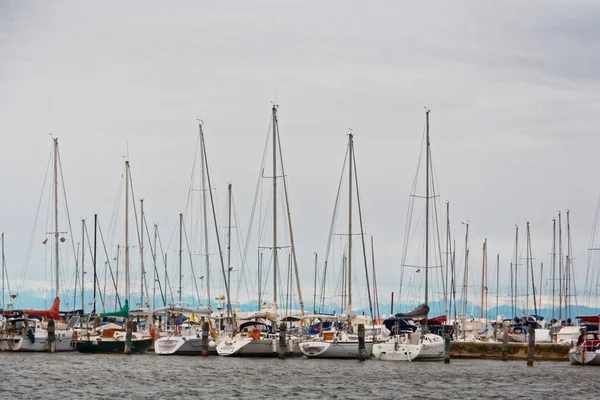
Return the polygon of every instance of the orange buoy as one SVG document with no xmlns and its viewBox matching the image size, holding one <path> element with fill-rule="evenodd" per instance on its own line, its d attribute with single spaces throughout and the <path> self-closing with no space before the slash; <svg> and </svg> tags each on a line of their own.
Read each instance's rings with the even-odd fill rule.
<svg viewBox="0 0 600 400">
<path fill-rule="evenodd" d="M 253 340 L 258 340 L 260 337 L 260 333 L 259 329 L 255 327 L 251 330 L 250 335 L 251 336 Z"/>
</svg>

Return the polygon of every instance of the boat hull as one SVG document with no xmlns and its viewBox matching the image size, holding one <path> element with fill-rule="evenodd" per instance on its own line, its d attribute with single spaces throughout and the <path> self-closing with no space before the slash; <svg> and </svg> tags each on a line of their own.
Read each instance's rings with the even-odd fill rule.
<svg viewBox="0 0 600 400">
<path fill-rule="evenodd" d="M 103 340 L 78 340 L 75 345 L 76 350 L 81 353 L 120 353 L 124 353 L 125 349 L 125 341 L 110 339 Z M 151 337 L 146 339 L 132 340 L 131 351 L 133 353 L 146 353 L 154 341 Z"/>
<path fill-rule="evenodd" d="M 279 342 L 279 338 L 263 338 L 255 340 L 251 338 L 229 338 L 221 341 L 216 347 L 218 354 L 222 356 L 249 357 L 278 357 Z M 301 354 L 298 348 L 298 341 L 295 339 L 287 340 L 286 353 L 286 357 L 293 356 L 298 356 Z"/>
<path fill-rule="evenodd" d="M 423 335 L 420 342 L 421 348 L 416 360 L 423 361 L 438 361 L 443 360 L 444 356 L 444 346 L 445 348 L 444 340 L 441 336 L 429 333 Z"/>
<path fill-rule="evenodd" d="M 358 342 L 350 341 L 345 342 L 335 341 L 309 341 L 298 344 L 303 355 L 309 358 L 347 359 L 355 359 L 359 358 L 359 346 Z M 372 354 L 373 348 L 373 342 L 365 342 L 365 351 L 367 355 Z"/>
<path fill-rule="evenodd" d="M 27 352 L 48 352 L 48 341 L 47 332 L 42 332 L 36 331 L 33 341 L 27 336 L 17 335 L 3 335 L 0 339 L 0 351 Z M 55 343 L 55 351 L 71 351 L 75 349 L 72 344 L 73 340 L 73 332 L 69 330 L 57 330 L 55 333 L 56 338 Z"/>
<path fill-rule="evenodd" d="M 400 344 L 392 342 L 387 342 L 385 343 L 378 343 L 373 345 L 373 356 L 378 359 L 384 361 L 412 361 L 417 358 L 421 350 L 421 345 L 409 344 Z"/>
<path fill-rule="evenodd" d="M 569 351 L 569 360 L 572 365 L 600 365 L 600 353 L 591 351 L 583 352 L 579 349 L 575 348 Z"/>
<path fill-rule="evenodd" d="M 202 355 L 202 339 L 200 338 L 165 337 L 155 341 L 154 348 L 155 353 L 162 355 L 188 355 L 193 356 L 198 355 Z M 217 354 L 215 343 L 212 339 L 209 343 L 208 353 L 213 355 Z"/>
</svg>

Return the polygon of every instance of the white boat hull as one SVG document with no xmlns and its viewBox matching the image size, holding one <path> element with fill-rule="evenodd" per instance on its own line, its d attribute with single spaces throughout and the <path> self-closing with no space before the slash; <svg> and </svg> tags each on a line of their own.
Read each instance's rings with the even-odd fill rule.
<svg viewBox="0 0 600 400">
<path fill-rule="evenodd" d="M 155 341 L 154 348 L 155 353 L 162 355 L 202 355 L 202 338 L 167 337 L 162 337 Z M 215 351 L 215 342 L 209 337 L 209 353 Z"/>
<path fill-rule="evenodd" d="M 569 360 L 571 364 L 576 365 L 600 365 L 600 353 L 596 351 L 595 352 L 591 351 L 584 352 L 580 349 L 576 347 L 569 351 Z"/>
<path fill-rule="evenodd" d="M 302 354 L 309 358 L 327 358 L 350 359 L 355 359 L 359 357 L 358 341 L 307 341 L 299 344 Z M 365 351 L 367 356 L 373 353 L 373 342 L 369 341 L 365 343 Z"/>
<path fill-rule="evenodd" d="M 225 356 L 238 356 L 261 357 L 278 357 L 279 338 L 267 338 L 253 339 L 248 337 L 244 338 L 234 338 L 221 339 L 216 347 L 218 355 Z M 298 342 L 296 339 L 287 339 L 286 356 L 290 356 L 299 355 Z"/>
<path fill-rule="evenodd" d="M 48 352 L 48 340 L 47 331 L 37 330 L 34 335 L 34 340 L 32 341 L 28 336 L 4 334 L 5 335 L 0 336 L 0 351 L 29 352 Z M 56 330 L 55 335 L 56 339 L 55 344 L 55 351 L 74 351 L 74 346 L 72 345 L 73 339 L 73 332 L 70 330 Z"/>
<path fill-rule="evenodd" d="M 426 333 L 428 334 L 424 334 L 420 341 L 421 348 L 416 360 L 430 361 L 434 361 L 443 360 L 444 356 L 444 340 L 441 336 L 430 333 Z"/>
<path fill-rule="evenodd" d="M 384 343 L 378 343 L 373 345 L 373 356 L 382 361 L 411 361 L 418 357 L 421 350 L 421 345 L 409 344 L 402 344 L 391 342 Z"/>
</svg>

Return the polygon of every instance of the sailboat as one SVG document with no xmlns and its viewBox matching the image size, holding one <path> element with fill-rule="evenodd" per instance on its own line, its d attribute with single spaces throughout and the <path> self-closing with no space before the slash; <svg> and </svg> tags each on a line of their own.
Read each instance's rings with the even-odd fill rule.
<svg viewBox="0 0 600 400">
<path fill-rule="evenodd" d="M 359 337 L 353 324 L 352 303 L 352 222 L 353 186 L 355 179 L 353 175 L 356 171 L 353 136 L 351 132 L 348 136 L 347 156 L 348 154 L 349 200 L 347 261 L 343 273 L 344 277 L 343 281 L 347 282 L 347 302 L 344 306 L 346 311 L 340 316 L 315 316 L 317 320 L 334 322 L 327 330 L 321 329 L 318 335 L 309 340 L 299 343 L 303 355 L 309 358 L 345 358 L 354 359 L 359 358 L 361 349 L 359 345 Z M 372 328 L 370 334 L 365 334 L 364 350 L 368 356 L 372 353 L 374 337 Z M 362 231 L 362 216 L 360 225 Z M 363 252 L 364 250 L 364 238 L 363 240 Z M 336 205 L 339 203 L 336 198 Z"/>
<path fill-rule="evenodd" d="M 74 316 L 68 325 L 60 321 L 59 308 L 60 303 L 59 268 L 59 243 L 64 242 L 65 238 L 60 238 L 58 222 L 58 204 L 59 160 L 58 139 L 53 137 L 53 188 L 54 232 L 51 232 L 54 238 L 54 273 L 55 283 L 54 290 L 56 296 L 50 309 L 46 310 L 11 310 L 12 317 L 7 319 L 3 330 L 0 334 L 0 350 L 13 351 L 48 352 L 52 353 L 56 351 L 68 351 L 73 350 L 72 344 L 73 336 L 73 325 L 77 322 L 78 318 Z M 42 243 L 47 244 L 47 239 Z"/>
<path fill-rule="evenodd" d="M 424 304 L 416 308 L 413 312 L 406 314 L 396 314 L 396 316 L 385 321 L 386 326 L 390 324 L 394 326 L 401 323 L 398 319 L 404 320 L 408 319 L 421 320 L 420 329 L 407 336 L 403 331 L 391 332 L 395 335 L 390 337 L 387 342 L 388 346 L 397 342 L 406 345 L 411 344 L 415 346 L 413 348 L 416 353 L 419 345 L 418 354 L 414 359 L 435 361 L 443 359 L 444 349 L 444 341 L 442 337 L 436 334 L 429 332 L 428 326 L 429 300 L 429 295 L 430 253 L 429 249 L 430 241 L 430 224 L 431 216 L 430 203 L 432 196 L 430 192 L 433 185 L 430 175 L 431 171 L 431 160 L 429 118 L 430 110 L 426 108 L 425 157 L 426 170 L 425 177 L 425 220 L 424 259 L 425 263 L 424 267 L 425 283 Z M 407 229 L 406 233 L 408 236 L 411 232 Z M 397 358 L 402 361 L 402 356 Z M 414 339 L 418 336 L 418 341 Z"/>
<path fill-rule="evenodd" d="M 297 287 L 301 313 L 304 314 L 304 309 L 298 276 L 298 272 L 291 223 L 289 205 L 287 201 L 287 189 L 282 159 L 277 114 L 278 106 L 274 104 L 272 108 L 272 202 L 273 229 L 272 236 L 273 284 L 273 301 L 270 307 L 265 307 L 256 312 L 246 316 L 244 321 L 240 324 L 236 333 L 231 337 L 221 337 L 217 346 L 218 354 L 224 356 L 252 356 L 269 357 L 301 355 L 298 346 L 299 339 L 293 335 L 286 335 L 287 323 L 282 323 L 278 326 L 280 319 L 277 303 L 278 299 L 278 252 L 280 248 L 278 244 L 277 181 L 280 176 L 283 180 L 283 188 L 286 200 L 287 222 L 287 229 L 290 235 L 291 246 L 291 255 L 295 269 Z M 281 170 L 278 169 L 278 159 L 280 160 Z M 259 306 L 262 307 L 262 303 L 259 299 Z"/>
</svg>

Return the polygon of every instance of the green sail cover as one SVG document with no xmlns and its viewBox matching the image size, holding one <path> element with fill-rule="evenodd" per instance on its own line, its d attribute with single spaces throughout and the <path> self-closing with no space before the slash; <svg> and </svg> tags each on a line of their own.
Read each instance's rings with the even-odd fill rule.
<svg viewBox="0 0 600 400">
<path fill-rule="evenodd" d="M 119 311 L 106 313 L 101 313 L 100 316 L 103 317 L 118 317 L 129 318 L 129 307 L 128 300 L 125 300 L 125 304 L 124 305 Z"/>
</svg>

